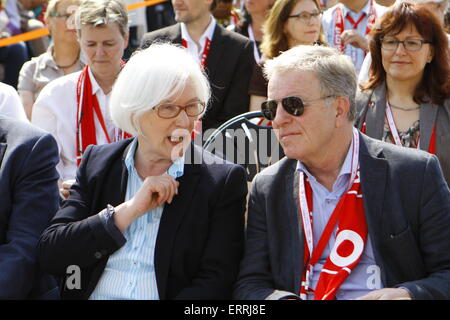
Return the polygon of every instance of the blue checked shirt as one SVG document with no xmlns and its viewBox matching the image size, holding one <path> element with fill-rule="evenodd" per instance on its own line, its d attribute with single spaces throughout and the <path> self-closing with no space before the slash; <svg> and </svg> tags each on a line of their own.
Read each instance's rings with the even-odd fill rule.
<svg viewBox="0 0 450 320">
<path fill-rule="evenodd" d="M 160 206 L 148 212 L 136 220 L 128 227 L 123 235 L 127 241 L 120 249 L 110 256 L 103 273 L 96 287 L 90 297 L 90 300 L 113 300 L 117 299 L 124 300 L 159 300 L 154 263 L 155 246 L 161 217 L 163 212 L 164 206 Z M 137 145 L 137 138 L 132 143 L 126 157 L 125 164 L 128 171 L 128 177 L 126 193 L 126 201 L 130 200 L 137 192 L 143 183 L 136 170 L 134 163 L 134 157 Z M 170 175 L 175 179 L 183 175 L 184 163 L 184 159 L 180 158 L 173 163 L 166 173 Z"/>
</svg>

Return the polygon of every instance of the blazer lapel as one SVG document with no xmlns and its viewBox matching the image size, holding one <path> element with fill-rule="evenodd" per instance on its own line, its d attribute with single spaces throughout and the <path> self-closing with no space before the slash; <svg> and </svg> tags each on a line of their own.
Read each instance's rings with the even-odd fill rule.
<svg viewBox="0 0 450 320">
<path fill-rule="evenodd" d="M 7 144 L 5 143 L 0 143 L 0 168 L 2 167 L 2 163 L 4 155 L 6 151 Z"/>
<path fill-rule="evenodd" d="M 289 267 L 294 278 L 293 279 L 294 283 L 293 285 L 295 292 L 300 292 L 301 276 L 303 274 L 304 260 L 303 262 L 304 250 L 304 240 L 302 220 L 299 217 L 300 210 L 298 206 L 299 202 L 299 179 L 300 173 L 294 168 L 294 174 L 286 174 L 286 186 L 287 190 L 292 190 L 293 194 L 284 202 L 288 208 L 294 208 L 294 211 L 285 209 L 285 212 L 293 211 L 293 215 L 289 215 L 289 225 L 292 226 L 292 230 L 294 235 L 294 248 L 291 261 L 292 265 Z M 294 167 L 297 162 L 294 162 Z"/>
<path fill-rule="evenodd" d="M 386 88 L 384 84 L 375 88 L 371 97 L 366 115 L 366 133 L 367 135 L 376 139 L 381 140 L 383 136 L 384 126 L 384 122 L 386 103 Z"/>
<path fill-rule="evenodd" d="M 386 284 L 386 276 L 385 269 L 382 265 L 383 261 L 378 250 L 380 241 L 382 223 L 383 207 L 387 177 L 387 162 L 383 157 L 381 145 L 372 140 L 364 135 L 360 134 L 360 177 L 363 194 L 365 214 L 370 238 L 372 242 L 376 262 L 381 267 L 381 277 L 384 284 Z"/>
<path fill-rule="evenodd" d="M 419 117 L 420 121 L 419 125 L 420 135 L 420 149 L 423 150 L 428 151 L 430 144 L 431 137 L 433 128 L 436 121 L 438 110 L 438 106 L 430 103 L 426 103 L 421 105 L 420 113 Z"/>
<path fill-rule="evenodd" d="M 188 207 L 188 205 L 192 200 L 200 175 L 200 165 L 185 164 L 183 176 L 178 179 L 179 183 L 178 195 L 176 196 L 171 204 L 166 204 L 164 208 L 160 223 L 155 250 L 155 269 L 158 288 L 160 298 L 164 300 L 166 293 L 166 286 L 168 274 L 170 267 L 170 260 L 172 255 L 174 242 L 177 230 Z"/>
<path fill-rule="evenodd" d="M 226 40 L 223 36 L 223 31 L 219 24 L 216 24 L 210 49 L 206 63 L 205 70 L 207 74 L 210 81 L 214 79 L 218 70 L 222 70 L 220 67 L 221 58 L 223 53 L 223 42 Z M 227 66 L 222 66 L 225 67 Z"/>
</svg>

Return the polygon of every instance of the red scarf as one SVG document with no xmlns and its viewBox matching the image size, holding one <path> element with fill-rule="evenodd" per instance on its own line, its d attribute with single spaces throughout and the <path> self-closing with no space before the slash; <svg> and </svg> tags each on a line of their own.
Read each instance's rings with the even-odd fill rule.
<svg viewBox="0 0 450 320">
<path fill-rule="evenodd" d="M 89 145 L 97 145 L 96 132 L 96 127 L 94 117 L 94 112 L 109 143 L 132 137 L 128 134 L 119 130 L 118 129 L 114 137 L 109 136 L 101 109 L 97 97 L 92 91 L 92 85 L 89 73 L 89 68 L 86 64 L 78 79 L 77 86 L 77 139 L 76 143 L 77 152 L 76 157 L 77 161 L 77 165 L 79 165 L 81 161 L 83 153 Z"/>
<path fill-rule="evenodd" d="M 367 237 L 367 227 L 365 218 L 359 171 L 359 132 L 355 129 L 353 133 L 352 171 L 350 180 L 351 186 L 341 198 L 333 212 L 315 248 L 313 248 L 313 240 L 312 189 L 308 181 L 305 181 L 303 172 L 300 173 L 299 184 L 299 204 L 304 233 L 304 270 L 301 283 L 300 298 L 307 300 L 307 292 L 314 292 L 314 300 L 330 300 L 334 298 L 340 286 L 358 263 L 363 253 Z M 309 287 L 314 266 L 320 258 L 337 224 L 337 231 L 335 243 L 321 271 L 315 290 Z"/>
<path fill-rule="evenodd" d="M 345 47 L 341 40 L 341 34 L 345 31 L 344 22 L 343 8 L 339 5 L 334 12 L 334 38 L 333 36 L 334 47 L 339 49 L 342 52 L 344 52 Z M 370 0 L 370 6 L 365 35 L 369 33 L 376 20 L 376 11 L 372 0 Z M 352 25 L 354 30 L 356 30 L 359 24 L 364 18 L 367 15 L 363 12 L 360 17 L 356 23 L 347 13 L 346 18 Z"/>
</svg>

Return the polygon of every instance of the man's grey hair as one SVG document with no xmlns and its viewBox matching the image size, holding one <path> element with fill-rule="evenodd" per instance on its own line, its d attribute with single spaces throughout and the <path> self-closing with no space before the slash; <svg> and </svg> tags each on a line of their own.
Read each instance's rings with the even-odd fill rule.
<svg viewBox="0 0 450 320">
<path fill-rule="evenodd" d="M 356 113 L 356 107 L 355 98 L 357 86 L 357 81 L 355 68 L 350 57 L 341 53 L 337 50 L 333 48 L 322 46 L 313 46 L 299 45 L 283 53 L 277 57 L 265 63 L 264 72 L 267 79 L 269 79 L 276 73 L 281 73 L 303 71 L 313 71 L 317 76 L 320 83 L 322 96 L 339 96 L 346 97 L 349 101 L 351 107 L 347 118 L 351 121 L 355 120 Z"/>
<path fill-rule="evenodd" d="M 126 6 L 123 0 L 83 0 L 75 13 L 75 24 L 79 37 L 82 26 L 89 25 L 96 27 L 105 25 L 111 22 L 115 22 L 119 27 L 119 29 L 123 37 L 127 36 L 129 29 L 129 20 Z"/>
</svg>

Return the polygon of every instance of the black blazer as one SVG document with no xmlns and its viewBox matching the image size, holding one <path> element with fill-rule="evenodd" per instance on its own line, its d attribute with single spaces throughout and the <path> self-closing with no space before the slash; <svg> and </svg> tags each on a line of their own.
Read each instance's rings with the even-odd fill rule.
<svg viewBox="0 0 450 320">
<path fill-rule="evenodd" d="M 59 177 L 55 167 L 59 160 L 57 143 L 50 134 L 32 125 L 0 116 L 0 299 L 51 299 L 59 297 L 56 280 L 48 275 L 42 274 L 38 268 L 37 259 L 37 243 L 42 232 L 49 224 L 59 206 L 59 194 L 57 182 Z"/>
<path fill-rule="evenodd" d="M 217 24 L 215 28 L 209 54 L 206 63 L 205 70 L 211 85 L 212 96 L 209 104 L 208 109 L 203 118 L 203 131 L 212 128 L 216 128 L 226 121 L 237 115 L 247 112 L 249 107 L 249 96 L 248 92 L 249 84 L 255 63 L 253 51 L 253 43 L 248 39 L 234 32 L 229 31 Z M 157 40 L 179 44 L 182 44 L 180 23 L 145 34 L 142 40 L 141 47 L 145 48 L 149 46 Z"/>
<path fill-rule="evenodd" d="M 384 287 L 401 286 L 407 288 L 415 299 L 450 299 L 450 191 L 445 181 L 437 157 L 421 151 L 400 147 L 375 140 L 360 134 L 360 176 L 368 231 L 373 247 L 375 259 L 381 270 L 381 280 Z M 277 299 L 287 295 L 299 295 L 303 263 L 304 235 L 298 205 L 298 185 L 299 173 L 295 170 L 297 161 L 284 158 L 255 177 L 249 202 L 246 248 L 235 290 L 235 297 L 239 299 Z"/>
<path fill-rule="evenodd" d="M 159 227 L 155 250 L 155 268 L 157 285 L 160 299 L 230 299 L 243 249 L 245 204 L 247 189 L 245 172 L 242 167 L 221 161 L 210 154 L 203 153 L 201 149 L 194 147 L 192 153 L 201 164 L 185 164 L 183 176 L 178 179 L 180 183 L 178 192 L 171 204 L 165 205 Z M 53 274 L 64 277 L 69 265 L 78 265 L 81 269 L 81 289 L 70 289 L 65 285 L 61 290 L 63 299 L 88 299 L 96 286 L 107 262 L 109 256 L 121 247 L 122 243 L 115 240 L 98 214 L 109 204 L 115 206 L 124 202 L 128 175 L 124 161 L 131 139 L 116 143 L 89 147 L 77 172 L 77 182 L 72 186 L 71 194 L 41 237 L 39 244 L 40 263 L 44 269 Z"/>
</svg>

